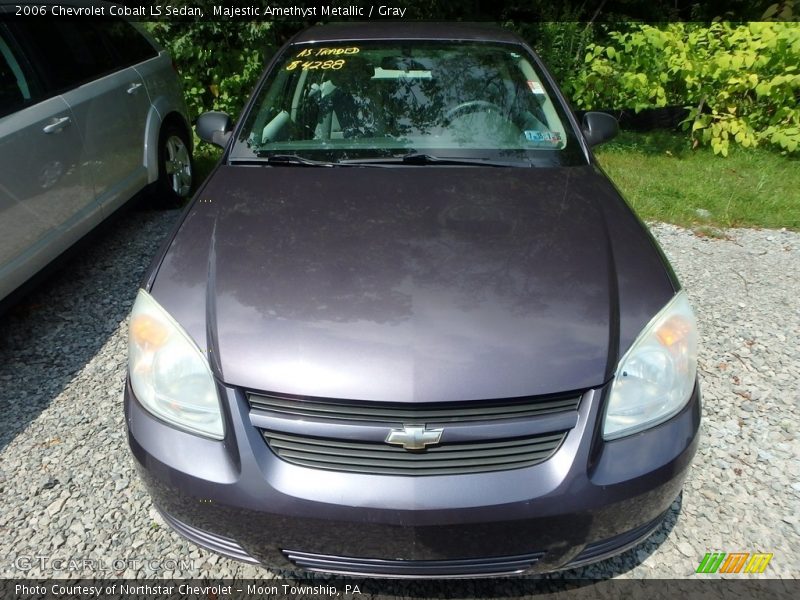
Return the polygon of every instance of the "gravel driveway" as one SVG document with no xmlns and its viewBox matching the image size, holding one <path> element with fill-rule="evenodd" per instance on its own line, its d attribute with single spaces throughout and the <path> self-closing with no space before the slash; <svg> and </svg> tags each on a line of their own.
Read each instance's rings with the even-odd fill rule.
<svg viewBox="0 0 800 600">
<path fill-rule="evenodd" d="M 117 222 L 0 321 L 0 548 L 0 577 L 70 577 L 103 575 L 94 569 L 109 569 L 108 575 L 131 577 L 273 577 L 271 572 L 223 559 L 186 542 L 160 521 L 135 473 L 126 442 L 120 396 L 125 374 L 126 322 L 139 279 L 159 245 L 180 214 L 176 211 L 137 211 Z M 642 545 L 612 560 L 564 574 L 571 577 L 691 577 L 706 551 L 775 552 L 764 576 L 800 577 L 800 377 L 800 232 L 737 230 L 727 232 L 728 239 L 704 238 L 677 227 L 658 225 L 653 229 L 689 292 L 699 317 L 702 338 L 701 373 L 704 396 L 703 438 L 683 495 L 657 533 Z"/>
</svg>

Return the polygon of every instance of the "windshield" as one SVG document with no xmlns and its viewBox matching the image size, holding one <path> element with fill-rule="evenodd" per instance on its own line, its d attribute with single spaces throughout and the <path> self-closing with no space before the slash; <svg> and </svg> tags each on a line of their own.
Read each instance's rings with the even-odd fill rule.
<svg viewBox="0 0 800 600">
<path fill-rule="evenodd" d="M 518 45 L 469 42 L 387 41 L 338 44 L 305 44 L 291 46 L 284 52 L 261 87 L 231 153 L 231 159 L 304 159 L 316 161 L 351 162 L 417 157 L 433 159 L 505 160 L 504 164 L 545 165 L 587 164 L 562 108 L 525 50 Z"/>
</svg>

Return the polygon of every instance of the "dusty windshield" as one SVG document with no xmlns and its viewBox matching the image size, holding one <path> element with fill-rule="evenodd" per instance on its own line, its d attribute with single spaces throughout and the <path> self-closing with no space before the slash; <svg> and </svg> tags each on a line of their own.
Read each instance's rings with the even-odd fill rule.
<svg viewBox="0 0 800 600">
<path fill-rule="evenodd" d="M 516 45 L 469 42 L 390 42 L 296 45 L 283 54 L 262 86 L 231 154 L 231 159 L 288 156 L 335 162 L 397 157 L 420 152 L 428 156 L 485 159 L 507 158 L 531 164 L 586 164 L 562 107 L 552 99 L 552 92 L 524 49 Z"/>
</svg>

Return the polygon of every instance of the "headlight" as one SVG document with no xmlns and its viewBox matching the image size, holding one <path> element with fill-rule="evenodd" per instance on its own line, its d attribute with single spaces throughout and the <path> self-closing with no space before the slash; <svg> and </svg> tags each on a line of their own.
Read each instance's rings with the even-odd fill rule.
<svg viewBox="0 0 800 600">
<path fill-rule="evenodd" d="M 688 402 L 693 391 L 696 375 L 698 334 L 694 315 L 684 292 L 679 292 L 645 328 L 628 351 L 619 362 L 611 390 L 604 421 L 603 436 L 608 440 L 626 436 L 656 425 L 677 414 Z"/>
<path fill-rule="evenodd" d="M 224 435 L 221 411 L 214 380 L 206 359 L 186 333 L 158 303 L 146 292 L 140 289 L 131 313 L 129 333 L 129 377 L 134 394 L 145 408 L 158 417 L 182 429 L 216 439 L 222 439 Z"/>
</svg>

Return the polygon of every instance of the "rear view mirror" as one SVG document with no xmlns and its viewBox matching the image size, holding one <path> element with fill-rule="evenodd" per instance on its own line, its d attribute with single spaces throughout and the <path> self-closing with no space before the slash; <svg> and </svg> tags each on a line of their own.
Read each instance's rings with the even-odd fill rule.
<svg viewBox="0 0 800 600">
<path fill-rule="evenodd" d="M 586 112 L 583 118 L 582 129 L 585 138 L 589 146 L 594 146 L 605 142 L 616 136 L 619 130 L 618 120 L 612 116 L 605 113 L 597 112 Z"/>
<path fill-rule="evenodd" d="M 196 124 L 196 131 L 201 140 L 208 142 L 223 148 L 226 146 L 232 132 L 233 126 L 230 116 L 223 112 L 211 111 L 203 113 L 199 116 Z"/>
</svg>

